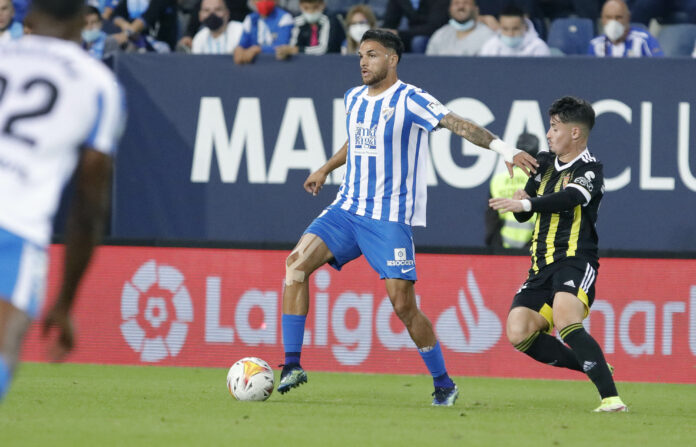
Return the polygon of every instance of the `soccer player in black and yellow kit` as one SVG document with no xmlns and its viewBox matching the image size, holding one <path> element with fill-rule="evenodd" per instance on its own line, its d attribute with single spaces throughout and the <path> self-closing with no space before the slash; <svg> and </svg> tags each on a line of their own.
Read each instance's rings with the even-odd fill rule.
<svg viewBox="0 0 696 447">
<path fill-rule="evenodd" d="M 609 368 L 599 345 L 581 324 L 593 303 L 598 266 L 596 221 L 599 205 L 604 192 L 603 165 L 587 150 L 587 141 L 595 120 L 595 114 L 589 102 L 573 97 L 563 97 L 554 102 L 549 110 L 550 128 L 547 134 L 550 152 L 540 152 L 537 157 L 539 167 L 535 176 L 530 177 L 523 190 L 518 190 L 512 198 L 491 198 L 489 204 L 493 209 L 514 212 L 517 221 L 526 221 L 536 212 L 537 216 L 532 242 L 531 253 L 532 265 L 527 279 L 514 298 L 507 320 L 507 337 L 516 349 L 543 363 L 585 372 L 597 388 L 601 397 L 601 405 L 594 411 L 603 412 L 627 411 L 627 407 L 619 397 Z M 550 335 L 555 324 L 565 344 Z"/>
</svg>

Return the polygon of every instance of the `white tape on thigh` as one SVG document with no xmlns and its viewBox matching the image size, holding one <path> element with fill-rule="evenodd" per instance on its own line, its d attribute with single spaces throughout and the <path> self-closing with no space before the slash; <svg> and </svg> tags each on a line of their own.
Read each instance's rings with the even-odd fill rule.
<svg viewBox="0 0 696 447">
<path fill-rule="evenodd" d="M 286 266 L 286 275 L 285 284 L 289 286 L 294 282 L 303 283 L 305 278 L 305 271 L 297 269 L 322 242 L 322 241 L 318 236 L 313 238 L 303 238 L 295 249 L 291 254 L 298 254 L 297 258 L 290 266 Z"/>
</svg>

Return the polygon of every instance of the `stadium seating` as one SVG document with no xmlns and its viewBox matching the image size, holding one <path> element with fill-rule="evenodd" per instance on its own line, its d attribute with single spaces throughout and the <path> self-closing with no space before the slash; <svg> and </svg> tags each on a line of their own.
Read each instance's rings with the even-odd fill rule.
<svg viewBox="0 0 696 447">
<path fill-rule="evenodd" d="M 552 21 L 549 31 L 547 43 L 549 47 L 558 49 L 567 55 L 576 54 L 587 54 L 590 40 L 593 38 L 593 23 L 591 19 L 581 18 L 560 18 Z"/>
<path fill-rule="evenodd" d="M 675 24 L 673 25 L 663 25 L 658 35 L 658 40 L 664 52 L 665 56 L 690 56 L 694 49 L 694 45 L 696 41 L 696 24 Z"/>
</svg>

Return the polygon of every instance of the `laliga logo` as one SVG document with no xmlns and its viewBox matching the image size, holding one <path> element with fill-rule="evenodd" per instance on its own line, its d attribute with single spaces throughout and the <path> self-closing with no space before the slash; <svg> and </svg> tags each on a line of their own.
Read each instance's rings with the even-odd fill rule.
<svg viewBox="0 0 696 447">
<path fill-rule="evenodd" d="M 469 270 L 467 276 L 467 285 L 473 301 L 477 317 L 479 318 L 475 319 L 464 290 L 460 289 L 458 298 L 459 306 L 468 330 L 468 340 L 463 330 L 458 316 L 456 307 L 450 307 L 441 314 L 436 323 L 436 329 L 438 337 L 443 344 L 454 352 L 469 353 L 481 353 L 495 345 L 501 336 L 502 328 L 500 321 L 495 313 L 486 307 L 472 271 Z"/>
<path fill-rule="evenodd" d="M 121 325 L 121 331 L 125 340 L 134 351 L 141 354 L 140 359 L 144 362 L 156 362 L 168 356 L 176 357 L 185 343 L 189 323 L 193 321 L 193 309 L 189 292 L 183 284 L 184 277 L 176 268 L 166 265 L 157 265 L 153 259 L 141 265 L 130 281 L 124 284 L 121 300 L 121 314 L 124 321 Z M 172 313 L 173 319 L 169 320 Z"/>
</svg>

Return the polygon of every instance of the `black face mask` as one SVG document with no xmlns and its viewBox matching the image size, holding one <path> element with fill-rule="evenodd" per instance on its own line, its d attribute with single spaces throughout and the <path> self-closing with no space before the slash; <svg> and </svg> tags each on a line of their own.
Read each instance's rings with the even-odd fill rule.
<svg viewBox="0 0 696 447">
<path fill-rule="evenodd" d="M 208 28 L 212 31 L 215 31 L 222 27 L 224 23 L 222 18 L 213 13 L 211 13 L 202 23 L 202 25 L 206 26 Z"/>
</svg>

